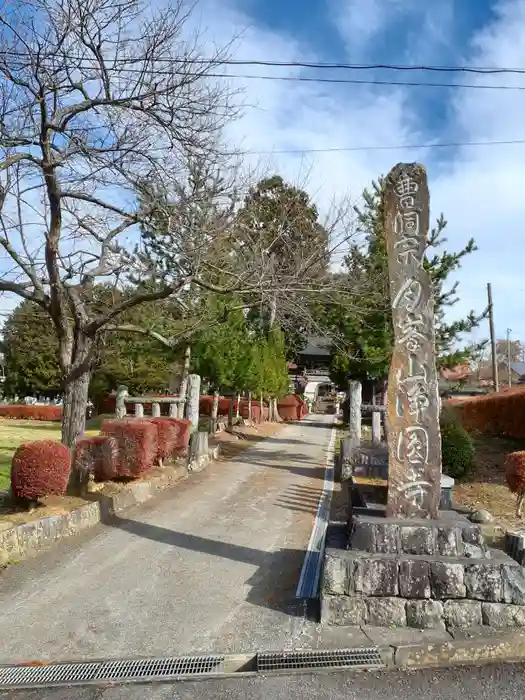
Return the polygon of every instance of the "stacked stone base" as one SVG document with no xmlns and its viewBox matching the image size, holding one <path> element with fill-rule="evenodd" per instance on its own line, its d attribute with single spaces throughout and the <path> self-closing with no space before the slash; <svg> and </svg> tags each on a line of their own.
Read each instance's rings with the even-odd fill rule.
<svg viewBox="0 0 525 700">
<path fill-rule="evenodd" d="M 525 569 L 502 551 L 487 549 L 480 528 L 458 514 L 447 512 L 438 520 L 419 521 L 381 518 L 360 514 L 353 517 L 348 549 L 328 547 L 325 551 L 321 596 L 321 622 L 330 625 L 369 625 L 390 627 L 413 627 L 417 629 L 491 627 L 495 628 L 525 627 Z"/>
</svg>

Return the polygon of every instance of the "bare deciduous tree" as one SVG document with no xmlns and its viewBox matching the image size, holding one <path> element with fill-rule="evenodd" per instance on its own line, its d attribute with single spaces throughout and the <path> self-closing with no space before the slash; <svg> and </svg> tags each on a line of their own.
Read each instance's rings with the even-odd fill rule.
<svg viewBox="0 0 525 700">
<path fill-rule="evenodd" d="M 152 11 L 149 4 L 134 0 L 30 0 L 16 4 L 9 0 L 2 0 L 0 10 L 0 245 L 4 252 L 0 272 L 0 291 L 33 300 L 48 312 L 59 341 L 64 394 L 62 441 L 71 446 L 83 428 L 94 342 L 97 334 L 128 308 L 170 296 L 185 286 L 186 278 L 162 278 L 155 292 L 137 294 L 96 315 L 90 307 L 90 291 L 96 281 L 116 280 L 134 270 L 140 277 L 142 262 L 135 249 L 140 239 L 138 226 L 147 213 L 137 199 L 137 183 L 149 179 L 160 181 L 180 176 L 189 157 L 198 157 L 213 163 L 221 150 L 217 146 L 223 124 L 234 115 L 229 92 L 207 75 L 225 57 L 220 51 L 210 63 L 200 60 L 197 36 L 189 36 L 190 6 L 183 0 L 173 0 L 166 9 Z"/>
</svg>

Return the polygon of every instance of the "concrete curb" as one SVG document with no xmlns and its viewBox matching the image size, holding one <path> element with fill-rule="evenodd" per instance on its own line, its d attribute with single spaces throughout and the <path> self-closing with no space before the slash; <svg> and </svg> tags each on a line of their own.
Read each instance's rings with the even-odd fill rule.
<svg viewBox="0 0 525 700">
<path fill-rule="evenodd" d="M 473 639 L 458 639 L 442 643 L 399 644 L 388 647 L 380 647 L 380 652 L 387 668 L 409 669 L 449 667 L 463 665 L 479 665 L 500 662 L 519 662 L 525 660 L 525 632 L 513 630 L 505 633 L 497 633 L 490 635 L 481 635 Z"/>
<path fill-rule="evenodd" d="M 55 542 L 75 535 L 130 507 L 144 503 L 154 498 L 160 493 L 188 477 L 188 465 L 176 467 L 164 474 L 156 475 L 150 479 L 127 484 L 121 491 L 113 494 L 95 493 L 88 494 L 85 500 L 90 501 L 64 514 L 43 517 L 27 523 L 16 525 L 0 531 L 0 552 L 4 551 L 7 555 L 8 562 L 13 562 L 31 557 Z M 210 449 L 210 456 L 199 465 L 198 471 L 202 471 L 212 459 L 216 460 L 219 455 L 219 446 Z"/>
</svg>

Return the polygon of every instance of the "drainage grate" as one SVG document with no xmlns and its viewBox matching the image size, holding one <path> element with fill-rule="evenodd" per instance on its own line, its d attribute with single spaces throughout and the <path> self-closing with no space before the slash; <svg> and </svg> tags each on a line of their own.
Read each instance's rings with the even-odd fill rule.
<svg viewBox="0 0 525 700">
<path fill-rule="evenodd" d="M 375 668 L 385 666 L 377 647 L 367 648 L 342 649 L 334 650 L 319 650 L 313 651 L 301 650 L 286 652 L 265 652 L 257 655 L 257 672 L 308 670 L 327 668 Z"/>
<path fill-rule="evenodd" d="M 75 683 L 104 682 L 140 682 L 152 680 L 174 680 L 189 676 L 223 675 L 225 658 L 222 654 L 213 656 L 190 656 L 175 658 L 127 660 L 119 661 L 51 664 L 40 666 L 0 666 L 0 688 L 11 687 L 50 685 L 69 685 Z"/>
</svg>

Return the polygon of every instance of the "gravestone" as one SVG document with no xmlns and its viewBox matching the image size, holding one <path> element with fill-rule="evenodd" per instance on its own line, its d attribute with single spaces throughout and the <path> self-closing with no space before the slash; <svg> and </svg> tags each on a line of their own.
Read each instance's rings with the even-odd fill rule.
<svg viewBox="0 0 525 700">
<path fill-rule="evenodd" d="M 386 419 L 389 449 L 389 474 L 387 516 L 407 518 L 437 518 L 440 498 L 441 458 L 441 443 L 439 423 L 440 404 L 435 356 L 435 341 L 433 299 L 429 275 L 423 266 L 429 223 L 429 196 L 425 169 L 420 164 L 399 164 L 391 170 L 386 180 L 384 195 L 385 217 L 385 230 L 394 334 L 394 348 L 389 375 Z"/>
</svg>

